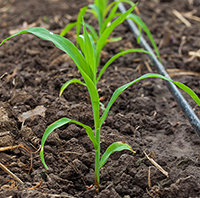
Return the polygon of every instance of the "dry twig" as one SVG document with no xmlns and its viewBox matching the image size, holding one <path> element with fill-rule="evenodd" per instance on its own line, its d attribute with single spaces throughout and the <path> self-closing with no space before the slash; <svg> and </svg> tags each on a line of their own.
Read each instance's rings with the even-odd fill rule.
<svg viewBox="0 0 200 198">
<path fill-rule="evenodd" d="M 144 152 L 144 153 L 147 158 L 148 160 L 149 158 L 149 162 L 150 160 L 152 164 L 157 168 L 167 177 L 168 177 L 168 172 L 167 172 L 158 164 L 151 158 L 147 155 L 145 151 Z"/>
<path fill-rule="evenodd" d="M 147 193 L 153 198 L 155 198 L 155 196 L 149 192 L 147 188 L 146 189 Z"/>
<path fill-rule="evenodd" d="M 200 22 L 200 17 L 199 17 L 192 15 L 198 11 L 195 9 L 190 12 L 184 13 L 181 14 L 185 17 L 193 20 L 194 20 L 198 22 Z"/>
<path fill-rule="evenodd" d="M 182 36 L 180 45 L 178 50 L 178 54 L 181 55 L 182 55 L 182 50 L 183 46 L 186 42 L 186 36 Z"/>
<path fill-rule="evenodd" d="M 188 27 L 192 26 L 191 25 L 191 23 L 187 20 L 185 19 L 181 13 L 174 9 L 173 11 L 172 11 L 174 15 L 178 18 Z"/>
<path fill-rule="evenodd" d="M 0 153 L 2 151 L 11 150 L 17 148 L 23 148 L 26 152 L 30 153 L 31 158 L 31 162 L 29 170 L 28 168 L 29 172 L 30 172 L 32 168 L 32 159 L 33 161 L 32 153 L 29 148 L 25 145 L 20 144 L 15 146 L 1 147 L 0 149 Z"/>
<path fill-rule="evenodd" d="M 140 127 L 141 126 L 137 126 L 134 131 L 134 140 L 136 137 L 135 135 L 137 131 Z"/>
<path fill-rule="evenodd" d="M 31 190 L 38 188 L 42 185 L 42 178 L 41 178 L 39 183 L 33 187 L 31 188 L 28 189 Z"/>
<path fill-rule="evenodd" d="M 193 51 L 189 51 L 191 52 L 187 53 L 191 56 L 200 57 L 200 50 L 196 51 L 197 52 Z"/>
<path fill-rule="evenodd" d="M 188 53 L 191 57 L 185 61 L 183 62 L 185 63 L 190 62 L 196 58 L 196 57 L 200 57 L 200 50 L 196 51 L 198 52 L 191 51 Z"/>
<path fill-rule="evenodd" d="M 151 167 L 149 167 L 148 178 L 148 184 L 149 188 L 152 186 L 150 176 L 151 170 L 150 172 Z"/>
<path fill-rule="evenodd" d="M 196 72 L 190 71 L 179 69 L 167 69 L 167 71 L 170 77 L 179 76 L 191 75 L 194 76 L 200 76 L 200 73 Z"/>
<path fill-rule="evenodd" d="M 6 132 L 1 132 L 0 135 L 0 137 L 7 135 L 11 134 L 10 133 L 10 131 L 4 131 Z"/>
<path fill-rule="evenodd" d="M 152 70 L 148 62 L 146 61 L 144 61 L 144 62 L 149 73 L 152 73 Z"/>
<path fill-rule="evenodd" d="M 5 76 L 9 74 L 6 72 L 1 76 L 0 75 L 0 79 L 1 79 Z"/>
<path fill-rule="evenodd" d="M 13 178 L 20 183 L 23 184 L 23 181 L 22 181 L 13 173 L 1 163 L 0 164 L 0 168 L 1 168 L 6 172 Z"/>
</svg>

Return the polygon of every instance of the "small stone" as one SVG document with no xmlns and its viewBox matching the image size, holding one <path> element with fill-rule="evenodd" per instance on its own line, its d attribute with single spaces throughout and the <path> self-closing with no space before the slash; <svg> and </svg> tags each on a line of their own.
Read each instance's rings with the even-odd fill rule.
<svg viewBox="0 0 200 198">
<path fill-rule="evenodd" d="M 130 196 L 128 195 L 126 195 L 122 198 L 130 198 Z"/>
</svg>

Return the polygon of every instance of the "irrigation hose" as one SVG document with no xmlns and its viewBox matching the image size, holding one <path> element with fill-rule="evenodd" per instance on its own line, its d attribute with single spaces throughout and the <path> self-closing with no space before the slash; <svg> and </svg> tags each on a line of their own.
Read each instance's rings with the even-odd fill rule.
<svg viewBox="0 0 200 198">
<path fill-rule="evenodd" d="M 178 89 L 173 83 L 166 81 L 166 84 L 168 88 L 180 107 L 183 112 L 188 119 L 190 123 L 194 129 L 197 135 L 200 137 L 200 121 L 194 112 L 191 107 L 179 91 Z M 160 74 L 167 77 L 171 79 L 164 67 L 157 58 L 154 53 L 150 46 L 147 43 L 142 35 L 141 34 L 140 40 L 140 44 L 144 49 L 152 54 L 152 56 L 149 55 L 153 63 L 154 61 L 155 66 Z M 136 38 L 140 35 L 138 34 L 140 34 L 138 29 L 133 21 L 129 19 L 127 19 L 127 21 L 132 32 L 135 34 Z M 123 4 L 124 3 L 119 3 L 118 7 L 121 13 L 122 11 L 122 13 L 126 12 L 126 10 Z"/>
</svg>

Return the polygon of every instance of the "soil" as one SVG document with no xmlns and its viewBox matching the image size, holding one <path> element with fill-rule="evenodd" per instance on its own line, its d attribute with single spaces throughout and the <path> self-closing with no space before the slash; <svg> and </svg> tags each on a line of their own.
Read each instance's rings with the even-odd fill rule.
<svg viewBox="0 0 200 198">
<path fill-rule="evenodd" d="M 200 197 L 200 139 L 196 134 L 170 93 L 162 80 L 154 79 L 145 80 L 135 84 L 126 90 L 115 102 L 102 128 L 101 135 L 101 152 L 103 153 L 110 144 L 116 141 L 125 141 L 137 152 L 133 155 L 129 150 L 112 154 L 108 161 L 101 169 L 101 190 L 98 194 L 94 185 L 94 149 L 84 130 L 76 125 L 72 124 L 55 130 L 47 140 L 45 148 L 45 158 L 49 169 L 47 173 L 39 157 L 40 140 L 48 125 L 60 118 L 65 117 L 71 118 L 93 127 L 93 121 L 90 102 L 86 88 L 76 84 L 70 85 L 64 92 L 62 98 L 58 97 L 60 88 L 65 82 L 73 78 L 81 78 L 80 74 L 72 61 L 52 44 L 29 34 L 24 34 L 10 40 L 0 47 L 0 147 L 26 145 L 33 155 L 32 169 L 29 171 L 31 160 L 30 151 L 21 147 L 0 152 L 0 162 L 24 182 L 21 184 L 15 180 L 4 171 L 0 169 L 0 197 L 4 198 L 9 197 L 16 198 L 35 197 L 39 198 L 64 197 L 104 198 L 109 197 L 118 198 L 146 198 L 150 197 L 173 198 Z M 189 27 L 174 15 L 173 9 L 183 13 L 193 12 L 193 16 L 200 17 L 200 4 L 198 0 L 191 1 L 187 0 L 156 1 L 141 0 L 138 5 L 140 16 L 147 25 L 152 33 L 161 55 L 163 65 L 168 69 L 178 69 L 192 71 L 193 75 L 185 73 L 179 74 L 171 72 L 172 78 L 184 83 L 195 91 L 200 98 L 200 62 L 198 57 L 191 57 L 188 52 L 200 50 L 200 22 L 189 18 Z M 80 8 L 88 3 L 86 1 L 74 0 L 32 0 L 0 0 L 0 41 L 21 29 L 33 26 L 40 26 L 59 34 L 66 24 L 75 21 Z M 98 85 L 99 95 L 103 98 L 102 102 L 106 105 L 115 89 L 124 84 L 133 80 L 141 75 L 150 71 L 148 64 L 154 73 L 156 71 L 148 56 L 141 54 L 130 54 L 116 60 L 107 70 Z M 137 43 L 126 22 L 115 29 L 114 36 L 123 36 L 122 41 L 108 44 L 103 50 L 101 66 L 111 57 L 122 49 L 139 48 Z M 145 156 L 144 151 L 168 173 L 168 177 L 158 170 Z M 183 94 L 196 113 L 200 118 L 200 109 L 190 97 L 184 93 Z M 75 29 L 65 36 L 75 43 Z"/>
</svg>

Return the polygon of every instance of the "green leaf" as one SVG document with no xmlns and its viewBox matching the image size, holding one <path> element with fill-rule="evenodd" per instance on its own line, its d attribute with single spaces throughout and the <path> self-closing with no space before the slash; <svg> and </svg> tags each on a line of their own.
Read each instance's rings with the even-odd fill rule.
<svg viewBox="0 0 200 198">
<path fill-rule="evenodd" d="M 112 7 L 113 6 L 118 2 L 114 1 L 112 2 L 106 6 L 106 9 L 105 7 L 103 14 L 103 16 L 105 19 L 109 11 Z"/>
<path fill-rule="evenodd" d="M 98 82 L 102 75 L 109 65 L 119 57 L 129 53 L 139 52 L 146 53 L 150 55 L 152 54 L 150 53 L 149 52 L 142 49 L 128 49 L 130 50 L 123 51 L 115 55 L 111 58 L 110 58 L 106 64 L 105 64 L 101 70 L 97 79 L 97 83 Z"/>
<path fill-rule="evenodd" d="M 111 37 L 113 38 L 109 38 L 107 41 L 108 43 L 112 42 L 116 42 L 122 40 L 122 37 Z"/>
<path fill-rule="evenodd" d="M 95 84 L 96 84 L 96 75 L 97 69 L 96 62 L 95 57 L 96 59 L 95 52 L 94 43 L 92 43 L 93 41 L 88 34 L 84 23 L 83 21 L 84 40 L 84 53 L 86 60 L 87 63 L 91 70 L 92 79 Z"/>
<path fill-rule="evenodd" d="M 81 25 L 82 19 L 84 16 L 88 7 L 89 6 L 83 6 L 85 7 L 81 8 L 77 18 L 77 21 L 72 23 L 68 24 L 60 34 L 60 36 L 65 36 L 69 30 L 71 30 L 75 25 L 76 27 L 76 36 L 78 37 L 80 33 L 81 29 Z"/>
<path fill-rule="evenodd" d="M 31 33 L 40 38 L 53 42 L 58 48 L 67 53 L 77 66 L 87 86 L 90 95 L 94 116 L 95 123 L 95 128 L 98 128 L 98 124 L 97 120 L 99 120 L 99 97 L 96 86 L 92 80 L 91 76 L 88 75 L 90 75 L 90 71 L 88 69 L 87 64 L 85 59 L 81 53 L 75 45 L 67 39 L 59 35 L 55 34 L 51 32 L 46 29 L 38 27 L 33 27 L 35 28 L 31 28 L 24 30 L 23 30 L 5 39 L 0 45 L 2 45 L 4 42 L 13 37 L 24 33 Z"/>
<path fill-rule="evenodd" d="M 97 42 L 98 38 L 98 35 L 95 29 L 90 25 L 86 23 L 85 24 L 85 25 L 90 32 L 91 35 L 94 41 Z"/>
<path fill-rule="evenodd" d="M 95 3 L 99 9 L 102 16 L 102 20 L 103 18 L 103 13 L 106 8 L 107 4 L 108 4 L 108 0 L 95 0 Z"/>
<path fill-rule="evenodd" d="M 130 6 L 134 6 L 136 4 L 134 3 L 130 0 L 119 0 L 116 2 L 121 2 L 129 4 Z"/>
<path fill-rule="evenodd" d="M 97 57 L 97 65 L 99 65 L 100 59 L 100 55 L 101 51 L 105 44 L 107 39 L 110 35 L 116 26 L 117 26 L 122 23 L 131 12 L 132 12 L 136 5 L 134 6 L 121 15 L 108 26 L 104 31 L 100 37 L 97 43 L 96 49 Z"/>
<path fill-rule="evenodd" d="M 45 40 L 53 42 L 56 46 L 57 47 L 69 55 L 70 57 L 75 63 L 79 69 L 84 71 L 87 75 L 89 73 L 88 70 L 86 62 L 83 56 L 82 55 L 72 42 L 65 38 L 59 35 L 53 33 L 44 28 L 38 27 L 34 27 L 32 28 L 26 29 L 19 32 L 5 39 L 0 45 L 1 45 L 7 40 L 15 36 L 25 33 L 31 33 L 40 38 Z"/>
<path fill-rule="evenodd" d="M 116 12 L 118 8 L 118 4 L 122 2 L 123 2 L 127 3 L 133 7 L 135 5 L 132 1 L 128 0 L 117 0 L 119 1 L 115 1 L 109 4 L 104 12 L 104 15 L 105 19 L 102 25 L 101 31 L 101 35 L 102 34 L 104 30 L 105 30 L 108 24 L 109 23 L 111 22 L 113 18 L 122 14 L 123 13 L 116 13 Z M 111 8 L 111 11 L 107 17 L 106 17 L 105 13 L 106 15 Z M 113 6 L 112 10 L 111 7 Z"/>
<path fill-rule="evenodd" d="M 97 18 L 100 30 L 101 30 L 101 28 L 103 21 L 103 16 L 101 12 L 100 7 L 94 4 L 90 4 L 88 7 L 93 10 L 94 14 Z"/>
<path fill-rule="evenodd" d="M 84 55 L 84 36 L 83 35 L 79 35 L 77 38 L 77 43 L 79 44 L 80 48 Z"/>
<path fill-rule="evenodd" d="M 66 118 L 60 118 L 62 119 L 58 120 L 49 126 L 48 126 L 43 135 L 41 142 L 41 150 L 40 154 L 41 160 L 47 170 L 48 168 L 45 162 L 44 157 L 44 145 L 46 141 L 46 140 L 51 133 L 56 129 L 64 125 L 69 123 L 73 123 L 77 124 L 81 126 L 85 129 L 88 136 L 92 142 L 94 146 L 95 149 L 97 147 L 97 143 L 92 130 L 91 127 L 90 127 L 79 122 L 75 120 L 73 120 Z"/>
<path fill-rule="evenodd" d="M 73 23 L 68 24 L 63 30 L 60 34 L 60 36 L 65 36 L 71 29 L 77 25 L 77 22 L 73 22 Z"/>
<path fill-rule="evenodd" d="M 131 0 L 117 0 L 119 1 L 114 1 L 107 5 L 105 9 L 104 10 L 103 16 L 106 17 L 106 16 L 111 8 L 112 7 L 116 4 L 119 3 L 117 4 L 124 2 L 124 3 L 128 3 L 131 7 L 135 5 Z"/>
<path fill-rule="evenodd" d="M 88 7 L 89 6 L 85 6 L 82 8 L 81 9 L 78 15 L 77 20 L 76 35 L 78 39 L 78 37 L 81 31 L 82 21 L 86 12 L 86 11 Z"/>
<path fill-rule="evenodd" d="M 150 40 L 152 45 L 153 46 L 156 53 L 160 61 L 161 61 L 161 58 L 157 47 L 154 40 L 152 35 L 145 23 L 144 23 L 140 17 L 132 13 L 130 13 L 128 17 L 126 17 L 134 21 L 137 25 L 142 27 L 142 28 L 145 32 Z"/>
<path fill-rule="evenodd" d="M 135 83 L 141 80 L 149 78 L 159 78 L 165 80 L 166 80 L 173 83 L 184 91 L 189 94 L 196 103 L 200 106 L 200 100 L 196 94 L 188 87 L 180 82 L 174 81 L 166 77 L 159 74 L 149 73 L 140 77 L 135 80 L 124 85 L 120 87 L 116 90 L 115 91 L 112 96 L 106 108 L 106 109 L 100 119 L 100 127 L 101 127 L 107 116 L 110 109 L 112 105 L 121 93 L 126 89 Z"/>
<path fill-rule="evenodd" d="M 116 142 L 110 145 L 102 156 L 101 158 L 99 167 L 101 168 L 106 162 L 111 154 L 117 151 L 128 150 L 134 153 L 136 152 L 132 150 L 132 149 L 128 144 L 120 142 Z"/>
<path fill-rule="evenodd" d="M 70 84 L 74 83 L 78 83 L 85 86 L 87 85 L 78 79 L 72 79 L 68 81 L 61 87 L 59 96 L 60 98 L 63 92 Z"/>
<path fill-rule="evenodd" d="M 108 17 L 106 17 L 102 25 L 101 31 L 100 34 L 104 33 L 103 32 L 106 28 L 108 24 L 109 23 L 110 23 L 115 16 L 115 14 L 118 8 L 118 4 L 120 3 L 117 3 L 112 9 L 109 14 Z"/>
</svg>

